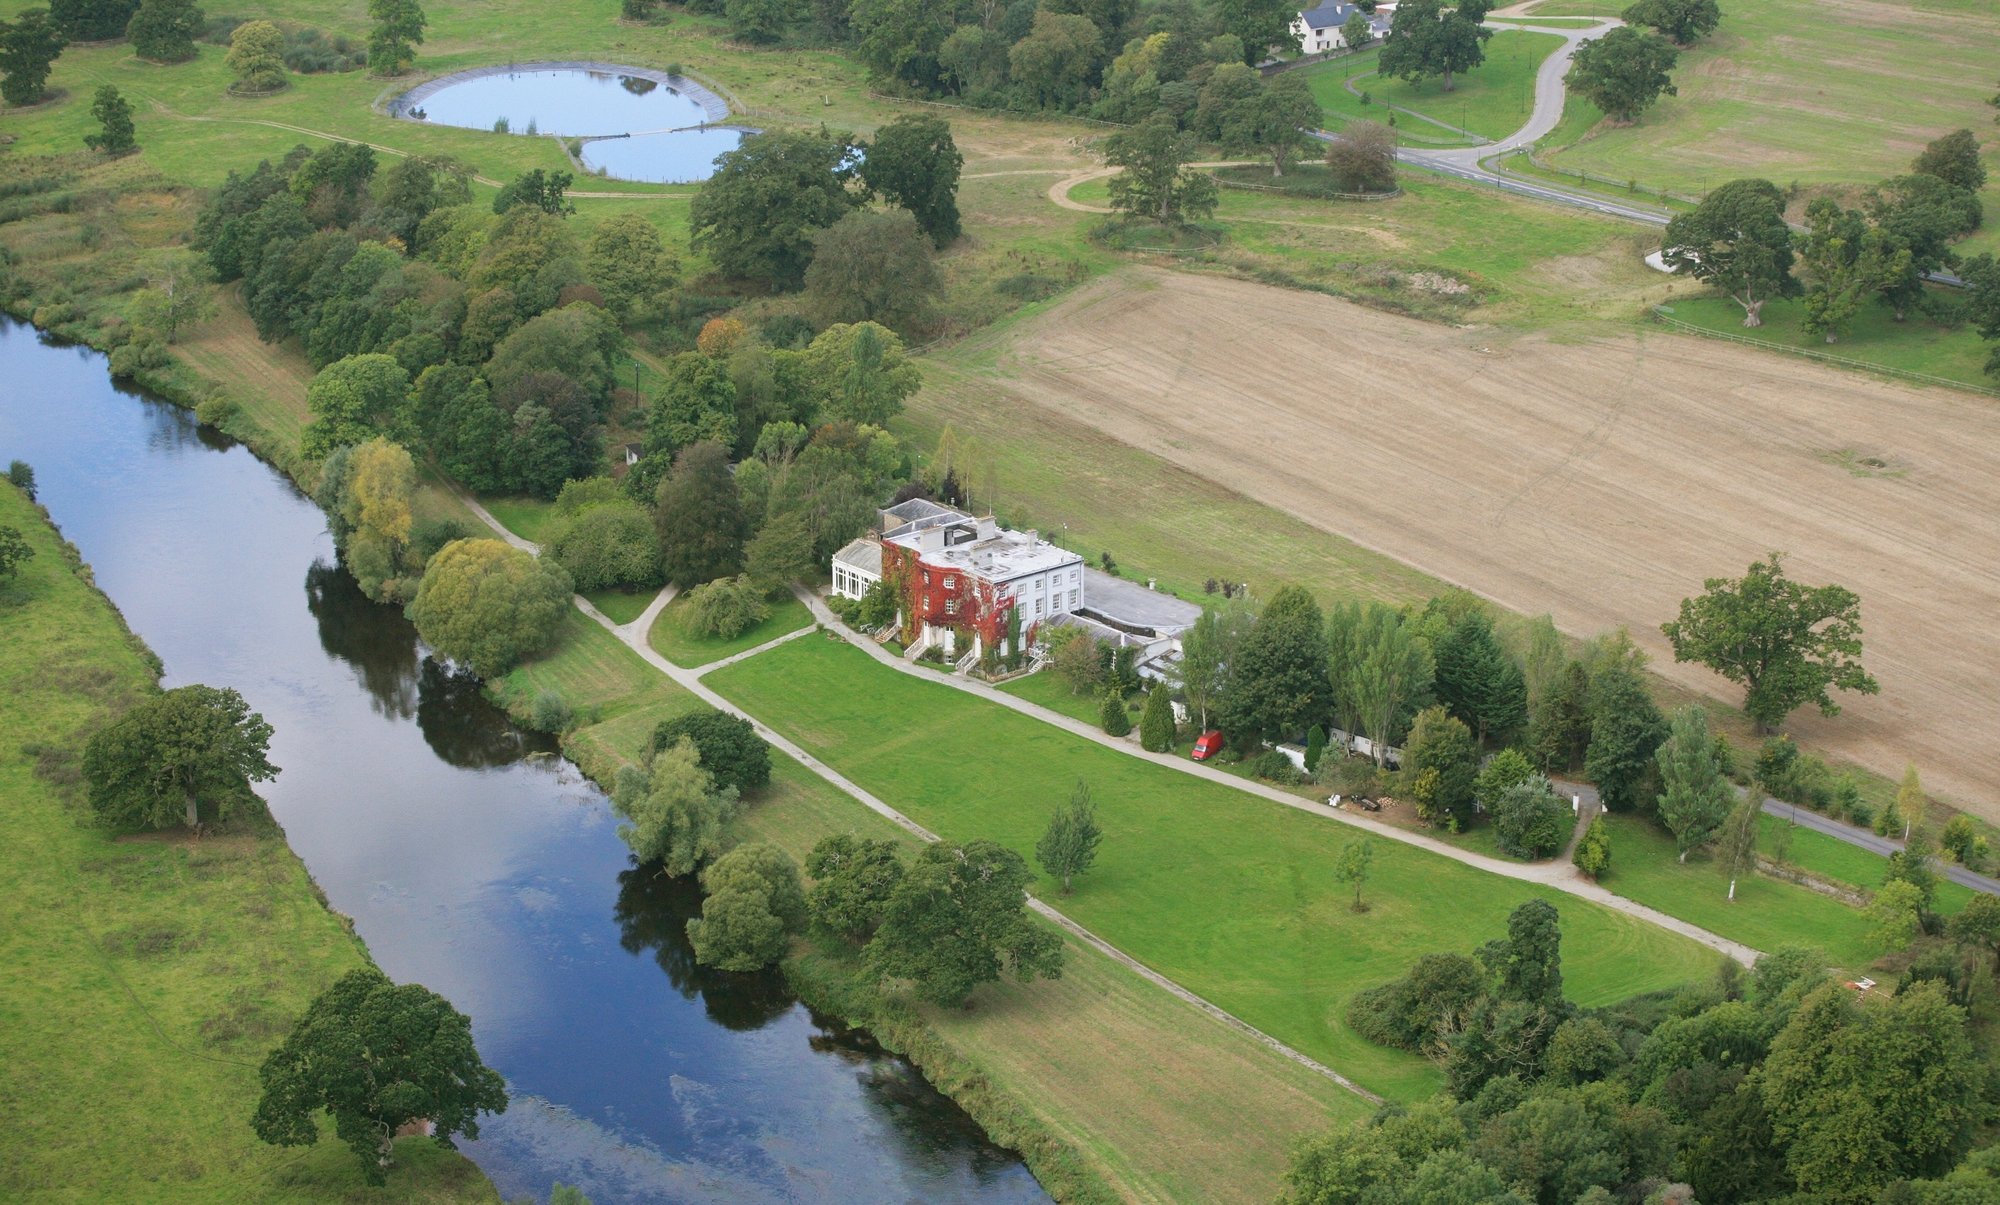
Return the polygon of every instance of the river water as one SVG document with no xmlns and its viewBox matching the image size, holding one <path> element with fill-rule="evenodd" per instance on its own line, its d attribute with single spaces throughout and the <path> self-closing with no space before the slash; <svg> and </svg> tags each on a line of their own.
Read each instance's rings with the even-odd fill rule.
<svg viewBox="0 0 2000 1205">
<path fill-rule="evenodd" d="M 685 940 L 684 922 L 700 908 L 697 887 L 633 868 L 603 795 L 541 736 L 516 729 L 469 681 L 441 671 L 397 610 L 368 603 L 334 561 L 322 514 L 279 473 L 179 409 L 113 386 L 99 353 L 43 344 L 32 329 L 0 318 L 0 461 L 23 458 L 35 467 L 42 499 L 136 632 L 164 659 L 168 686 L 197 682 L 237 688 L 276 728 L 271 755 L 283 773 L 262 790 L 298 854 L 392 979 L 425 983 L 472 1017 L 482 1057 L 507 1079 L 513 1102 L 464 1147 L 506 1195 L 545 1198 L 555 1180 L 579 1185 L 596 1201 L 1046 1201 L 1018 1157 L 987 1142 L 975 1124 L 904 1062 L 796 1002 L 778 975 L 738 976 L 697 968 Z"/>
</svg>

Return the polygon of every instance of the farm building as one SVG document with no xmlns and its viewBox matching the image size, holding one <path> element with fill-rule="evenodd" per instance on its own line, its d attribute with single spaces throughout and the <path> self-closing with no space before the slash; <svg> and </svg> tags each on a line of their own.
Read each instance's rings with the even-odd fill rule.
<svg viewBox="0 0 2000 1205">
<path fill-rule="evenodd" d="M 898 625 L 910 656 L 934 646 L 969 663 L 989 649 L 1002 656 L 1032 644 L 1043 624 L 1081 624 L 1100 640 L 1142 647 L 1142 662 L 1171 652 L 1176 638 L 1200 616 L 1199 607 L 1085 567 L 1080 555 L 1043 540 L 1037 532 L 1008 530 L 991 517 L 979 517 L 919 498 L 880 511 L 880 531 L 853 541 L 833 555 L 832 593 L 858 599 L 879 581 L 887 581 L 899 601 Z"/>
</svg>

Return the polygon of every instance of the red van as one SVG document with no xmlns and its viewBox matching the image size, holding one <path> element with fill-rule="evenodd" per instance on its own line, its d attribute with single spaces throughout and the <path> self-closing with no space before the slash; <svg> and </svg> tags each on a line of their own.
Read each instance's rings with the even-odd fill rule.
<svg viewBox="0 0 2000 1205">
<path fill-rule="evenodd" d="M 1194 743 L 1191 755 L 1194 760 L 1203 761 L 1210 759 L 1224 748 L 1223 734 L 1218 730 L 1210 730 L 1202 734 Z"/>
</svg>

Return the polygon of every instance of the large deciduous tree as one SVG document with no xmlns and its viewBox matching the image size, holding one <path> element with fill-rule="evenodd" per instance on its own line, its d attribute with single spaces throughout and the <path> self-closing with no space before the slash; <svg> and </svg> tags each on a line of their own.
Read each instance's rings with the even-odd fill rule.
<svg viewBox="0 0 2000 1205">
<path fill-rule="evenodd" d="M 1715 737 L 1710 730 L 1705 709 L 1691 705 L 1677 710 L 1670 721 L 1669 737 L 1655 751 L 1662 791 L 1656 807 L 1661 821 L 1675 837 L 1679 860 L 1685 864 L 1689 852 L 1708 841 L 1724 821 L 1735 802 L 1734 788 L 1724 774 Z"/>
<path fill-rule="evenodd" d="M 1577 47 L 1564 82 L 1572 91 L 1590 101 L 1615 122 L 1631 124 L 1662 95 L 1678 95 L 1670 76 L 1679 53 L 1664 38 L 1629 27 L 1616 28 Z"/>
<path fill-rule="evenodd" d="M 1877 694 L 1880 686 L 1861 666 L 1862 646 L 1858 596 L 1838 585 L 1809 586 L 1790 580 L 1783 571 L 1782 555 L 1775 552 L 1751 565 L 1742 579 L 1707 578 L 1702 596 L 1683 600 L 1679 617 L 1661 626 L 1679 661 L 1698 661 L 1745 688 L 1744 710 L 1765 732 L 1773 729 L 1797 707 L 1812 702 L 1828 717 L 1841 710 L 1831 697 L 1832 690 Z"/>
<path fill-rule="evenodd" d="M 281 89 L 287 82 L 283 51 L 283 35 L 273 23 L 263 20 L 252 20 L 238 25 L 232 34 L 224 64 L 237 76 L 238 86 L 244 91 L 265 92 Z"/>
<path fill-rule="evenodd" d="M 693 741 L 701 766 L 712 774 L 718 786 L 735 788 L 743 797 L 757 794 L 769 784 L 771 769 L 769 747 L 749 721 L 710 707 L 662 721 L 652 733 L 650 749 L 654 752 L 672 747 L 684 738 Z"/>
<path fill-rule="evenodd" d="M 1800 263 L 1807 277 L 1803 329 L 1833 343 L 1848 331 L 1864 300 L 1870 296 L 1889 292 L 1913 277 L 1913 253 L 1880 227 L 1870 225 L 1861 211 L 1846 209 L 1830 198 L 1821 197 L 1810 203 L 1806 214 L 1808 230 L 1799 247 Z"/>
<path fill-rule="evenodd" d="M 2000 260 L 1989 254 L 1983 254 L 1967 261 L 1960 274 L 1967 283 L 1969 316 L 1981 337 L 1990 342 L 2000 342 Z M 1995 346 L 1990 355 L 1984 370 L 1989 375 L 2000 376 L 2000 346 Z"/>
<path fill-rule="evenodd" d="M 885 978 L 910 981 L 921 998 L 944 1006 L 963 1005 L 977 986 L 996 980 L 1005 966 L 1019 979 L 1059 978 L 1064 958 L 1060 936 L 1027 916 L 1025 890 L 1031 875 L 1021 856 L 991 841 L 979 840 L 962 845 L 942 841 L 923 848 L 888 898 L 881 924 L 867 950 L 870 967 Z"/>
<path fill-rule="evenodd" d="M 137 57 L 159 63 L 178 63 L 193 59 L 197 53 L 195 38 L 201 31 L 205 18 L 202 10 L 190 0 L 143 0 L 127 25 L 127 33 Z"/>
<path fill-rule="evenodd" d="M 1103 833 L 1097 822 L 1087 783 L 1079 780 L 1068 802 L 1057 807 L 1036 847 L 1036 856 L 1045 873 L 1061 881 L 1063 895 L 1071 894 L 1073 878 L 1089 869 L 1094 862 Z"/>
<path fill-rule="evenodd" d="M 540 560 L 497 539 L 460 539 L 444 546 L 431 558 L 408 612 L 421 637 L 442 657 L 466 665 L 483 678 L 494 678 L 512 668 L 522 657 L 547 647 L 553 641 L 573 591 L 568 575 L 552 561 Z"/>
<path fill-rule="evenodd" d="M 1483 46 L 1493 33 L 1481 24 L 1492 7 L 1490 0 L 1462 0 L 1454 6 L 1442 0 L 1406 0 L 1396 8 L 1390 34 L 1379 55 L 1378 68 L 1381 74 L 1414 83 L 1433 77 L 1441 77 L 1444 92 L 1454 91 L 1456 74 L 1478 67 L 1483 61 Z"/>
<path fill-rule="evenodd" d="M 1775 297 L 1797 296 L 1801 289 L 1791 270 L 1794 258 L 1792 234 L 1784 218 L 1784 194 L 1767 180 L 1742 179 L 1723 184 L 1705 197 L 1696 210 L 1676 216 L 1666 226 L 1663 261 L 1676 272 L 1691 275 L 1722 290 L 1745 310 L 1744 327 L 1760 327 L 1762 306 Z"/>
<path fill-rule="evenodd" d="M 1932 141 L 1910 166 L 1913 173 L 1932 176 L 1960 189 L 1976 194 L 1985 186 L 1987 174 L 1980 158 L 1980 146 L 1971 129 L 1959 129 Z"/>
<path fill-rule="evenodd" d="M 740 572 L 743 546 L 749 532 L 734 479 L 730 474 L 726 452 L 718 442 L 700 441 L 681 450 L 656 496 L 655 523 L 661 546 L 661 563 L 668 581 L 685 588 Z"/>
<path fill-rule="evenodd" d="M 1651 27 L 1683 48 L 1712 32 L 1719 24 L 1721 14 L 1716 0 L 1639 0 L 1624 10 L 1621 18 L 1631 25 Z"/>
<path fill-rule="evenodd" d="M 1574 827 L 1571 809 L 1557 794 L 1547 778 L 1539 774 L 1531 774 L 1501 793 L 1492 808 L 1495 831 L 1502 849 L 1515 856 L 1531 860 L 1549 857 L 1561 850 Z"/>
<path fill-rule="evenodd" d="M 479 1113 L 504 1113 L 508 1102 L 503 1079 L 481 1062 L 473 1040 L 470 1019 L 421 984 L 394 985 L 379 970 L 364 968 L 348 972 L 314 1001 L 283 1043 L 268 1056 L 259 1071 L 263 1092 L 251 1124 L 262 1141 L 282 1146 L 307 1146 L 318 1142 L 317 1114 L 323 1110 L 333 1118 L 337 1135 L 355 1152 L 368 1183 L 383 1184 L 398 1129 L 415 1120 L 431 1122 L 433 1139 L 441 1146 L 454 1149 L 454 1134 L 477 1139 Z"/>
<path fill-rule="evenodd" d="M 1286 170 L 1314 140 L 1312 134 L 1324 121 L 1323 113 L 1304 76 L 1293 71 L 1279 75 L 1266 85 L 1256 107 L 1256 142 L 1272 159 L 1274 176 L 1282 176 Z"/>
<path fill-rule="evenodd" d="M 942 290 L 943 280 L 932 258 L 932 246 L 912 214 L 902 209 L 857 209 L 813 236 L 814 256 L 804 275 L 805 303 L 811 318 L 822 324 L 874 322 L 897 328 L 924 317 Z"/>
<path fill-rule="evenodd" d="M 307 405 L 313 417 L 300 438 L 300 451 L 309 458 L 322 459 L 339 447 L 362 443 L 379 433 L 393 431 L 399 423 L 409 390 L 409 375 L 393 356 L 380 353 L 347 356 L 321 369 L 307 387 Z"/>
<path fill-rule="evenodd" d="M 701 916 L 688 923 L 688 935 L 698 963 L 744 973 L 768 966 L 785 956 L 789 936 L 804 928 L 807 908 L 796 863 L 777 846 L 755 841 L 732 849 L 701 874 L 705 897 Z"/>
<path fill-rule="evenodd" d="M 1773 1041 L 1760 1075 L 1773 1133 L 1785 1155 L 1787 1169 L 1804 1194 L 1819 1200 L 1872 1200 L 1880 1189 L 1898 1179 L 1942 1175 L 1965 1151 L 1979 1122 L 1983 1089 L 1963 1010 L 1948 1002 L 1941 984 L 1924 980 L 1860 1009 L 1845 984 L 1826 983 L 1805 998 Z"/>
<path fill-rule="evenodd" d="M 641 863 L 659 862 L 664 873 L 674 877 L 690 874 L 719 857 L 727 847 L 729 828 L 740 808 L 735 787 L 716 783 L 715 776 L 700 764 L 700 755 L 693 739 L 683 736 L 672 745 L 657 751 L 645 772 L 628 766 L 620 770 L 613 789 L 613 809 L 624 821 L 618 833 Z"/>
<path fill-rule="evenodd" d="M 851 149 L 846 139 L 805 132 L 777 130 L 745 138 L 739 147 L 719 157 L 717 168 L 690 204 L 691 239 L 723 276 L 758 281 L 780 288 L 797 288 L 813 255 L 814 233 L 836 223 L 859 199 L 845 188 Z"/>
<path fill-rule="evenodd" d="M 1076 108 L 1087 95 L 1104 57 L 1101 31 L 1085 16 L 1036 8 L 1030 31 L 1010 48 L 1008 55 L 1011 79 L 1019 91 L 1036 106 L 1060 110 Z"/>
<path fill-rule="evenodd" d="M 1909 251 L 1908 269 L 1897 277 L 1883 281 L 1879 291 L 1882 301 L 1891 307 L 1896 321 L 1904 321 L 1909 309 L 1924 302 L 1924 276 L 1956 263 L 1951 247 L 1952 240 L 1980 225 L 1982 209 L 1978 196 L 1932 175 L 1910 174 L 1883 181 L 1865 195 L 1863 207 L 1894 251 Z"/>
<path fill-rule="evenodd" d="M 1242 50 L 1242 63 L 1253 66 L 1267 57 L 1273 47 L 1282 45 L 1297 46 L 1291 34 L 1291 23 L 1298 14 L 1297 5 L 1289 0 L 1218 0 L 1215 15 L 1223 33 L 1239 39 Z"/>
<path fill-rule="evenodd" d="M 893 79 L 927 89 L 936 87 L 941 79 L 939 51 L 953 31 L 953 7 L 928 0 L 855 0 L 849 17 L 856 40 L 856 54 L 878 78 Z"/>
<path fill-rule="evenodd" d="M 1323 614 L 1304 587 L 1290 586 L 1280 589 L 1263 610 L 1236 652 L 1229 693 L 1224 702 L 1224 725 L 1236 739 L 1285 739 L 1324 717 L 1332 706 L 1332 692 L 1328 681 Z"/>
<path fill-rule="evenodd" d="M 1194 137 L 1180 130 L 1172 116 L 1158 111 L 1134 128 L 1114 134 L 1107 145 L 1107 162 L 1122 169 L 1109 183 L 1113 209 L 1169 224 L 1197 220 L 1213 214 L 1218 193 L 1212 176 L 1189 167 L 1197 153 Z"/>
<path fill-rule="evenodd" d="M 86 746 L 82 764 L 92 808 L 102 821 L 117 828 L 161 828 L 180 820 L 192 830 L 200 824 L 204 807 L 211 818 L 222 821 L 236 805 L 252 798 L 250 782 L 272 780 L 279 771 L 267 759 L 272 727 L 235 690 L 196 684 L 176 688 L 136 705 L 117 721 L 92 736 Z"/>
<path fill-rule="evenodd" d="M 417 0 L 369 0 L 368 13 L 373 22 L 368 43 L 369 66 L 374 74 L 385 76 L 400 75 L 409 69 L 415 60 L 415 47 L 423 43 L 427 20 Z"/>
<path fill-rule="evenodd" d="M 804 869 L 814 882 L 808 901 L 812 923 L 819 930 L 852 942 L 867 941 L 881 922 L 888 901 L 905 870 L 895 842 L 842 834 L 821 839 L 810 852 Z"/>
<path fill-rule="evenodd" d="M 608 308 L 622 321 L 631 322 L 656 311 L 681 274 L 676 256 L 663 245 L 657 226 L 640 212 L 628 211 L 605 219 L 592 230 L 584 266 L 592 282 L 598 286 Z"/>
<path fill-rule="evenodd" d="M 1432 650 L 1413 622 L 1389 607 L 1375 607 L 1364 618 L 1351 677 L 1346 689 L 1352 693 L 1355 711 L 1372 744 L 1374 761 L 1378 769 L 1385 764 L 1387 748 L 1393 744 L 1408 710 L 1429 696 L 1434 682 L 1435 666 Z"/>
<path fill-rule="evenodd" d="M 903 341 L 897 334 L 876 322 L 838 323 L 817 334 L 800 357 L 810 383 L 807 390 L 816 411 L 814 418 L 821 423 L 842 422 L 881 428 L 902 411 L 903 402 L 921 386 L 921 374 L 904 349 Z"/>
<path fill-rule="evenodd" d="M 52 18 L 65 39 L 74 42 L 107 41 L 124 37 L 130 19 L 138 7 L 138 0 L 50 0 L 49 9 Z"/>
<path fill-rule="evenodd" d="M 46 9 L 34 8 L 21 12 L 12 22 L 0 21 L 0 78 L 0 97 L 10 106 L 33 105 L 44 98 L 48 76 L 67 42 Z"/>
<path fill-rule="evenodd" d="M 859 173 L 867 191 L 909 211 L 937 249 L 954 242 L 961 234 L 960 215 L 955 199 L 964 158 L 954 143 L 949 124 L 942 117 L 905 114 L 884 125 L 866 145 Z"/>
</svg>

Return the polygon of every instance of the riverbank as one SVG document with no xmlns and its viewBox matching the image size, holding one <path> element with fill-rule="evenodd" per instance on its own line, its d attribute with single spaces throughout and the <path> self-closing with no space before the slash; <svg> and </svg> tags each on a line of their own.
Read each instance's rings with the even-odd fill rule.
<svg viewBox="0 0 2000 1205">
<path fill-rule="evenodd" d="M 419 1138 L 398 1143 L 396 1176 L 387 1188 L 366 1187 L 348 1148 L 331 1138 L 303 1151 L 265 1146 L 247 1126 L 260 1090 L 255 1069 L 319 990 L 370 958 L 343 918 L 331 912 L 276 824 L 260 812 L 203 838 L 118 838 L 87 825 L 77 763 L 87 733 L 156 687 L 161 668 L 41 509 L 0 483 L 0 523 L 20 530 L 36 552 L 13 579 L 0 579 L 0 731 L 0 803 L 10 820 L 10 839 L 0 851 L 0 962 L 11 971 L 0 986 L 0 1196 L 10 1200 L 339 1201 L 497 1202 L 498 1193 L 471 1161 Z"/>
</svg>

